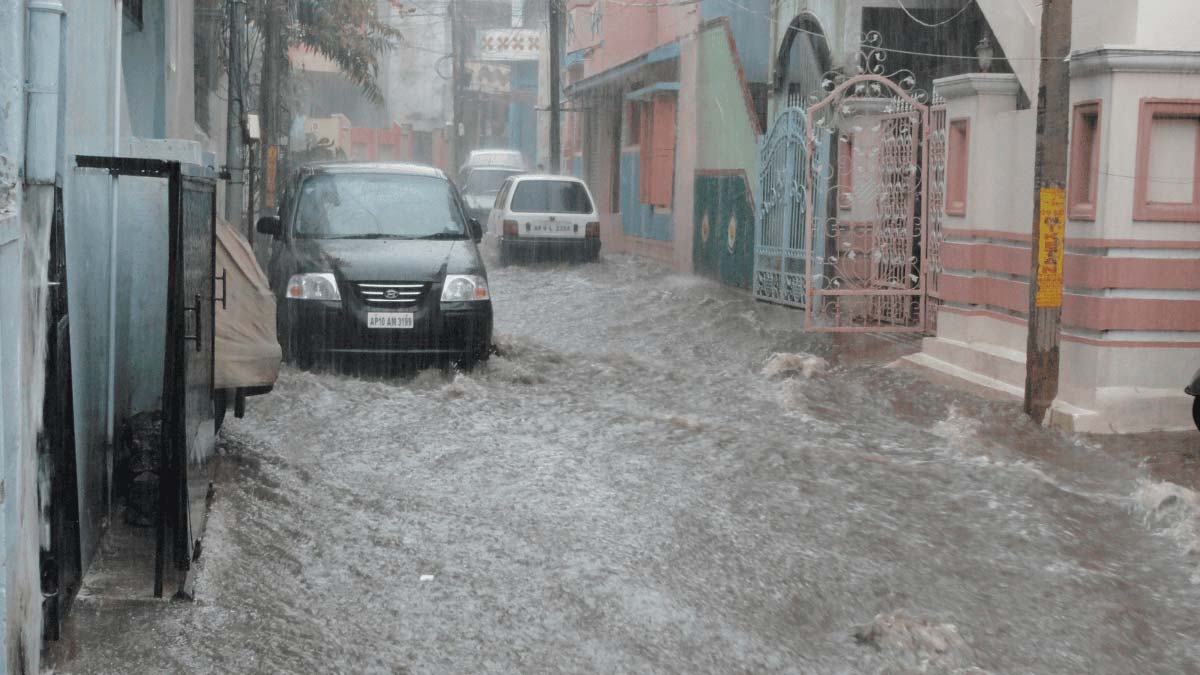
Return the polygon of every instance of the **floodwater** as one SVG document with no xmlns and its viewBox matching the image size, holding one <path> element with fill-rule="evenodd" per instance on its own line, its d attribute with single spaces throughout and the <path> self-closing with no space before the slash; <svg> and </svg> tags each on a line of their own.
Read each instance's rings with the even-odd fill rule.
<svg viewBox="0 0 1200 675">
<path fill-rule="evenodd" d="M 1155 477 L 1139 458 L 1141 441 L 1080 438 L 1029 425 L 1012 403 L 985 400 L 886 366 L 900 347 L 872 337 L 839 341 L 798 331 L 801 315 L 630 257 L 610 256 L 597 265 L 493 270 L 500 354 L 470 375 L 428 371 L 409 378 L 374 380 L 285 369 L 273 395 L 251 400 L 246 419 L 226 422 L 224 459 L 229 479 L 218 484 L 193 604 L 77 607 L 71 660 L 56 666 L 58 673 L 516 673 L 565 672 L 780 673 L 1133 673 L 1200 672 L 1200 555 L 1197 494 Z"/>
</svg>

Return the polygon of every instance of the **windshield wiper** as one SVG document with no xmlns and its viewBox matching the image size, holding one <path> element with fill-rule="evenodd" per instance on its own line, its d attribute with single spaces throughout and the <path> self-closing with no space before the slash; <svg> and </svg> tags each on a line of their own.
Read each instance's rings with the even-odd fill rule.
<svg viewBox="0 0 1200 675">
<path fill-rule="evenodd" d="M 366 233 L 364 234 L 349 235 L 338 237 L 340 239 L 414 239 L 410 236 L 379 233 Z"/>
<path fill-rule="evenodd" d="M 435 240 L 465 239 L 465 233 L 442 232 L 418 237 L 416 239 Z"/>
</svg>

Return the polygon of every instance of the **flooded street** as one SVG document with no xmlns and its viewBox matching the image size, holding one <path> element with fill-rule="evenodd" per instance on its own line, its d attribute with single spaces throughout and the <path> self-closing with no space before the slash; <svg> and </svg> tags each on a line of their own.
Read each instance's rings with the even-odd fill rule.
<svg viewBox="0 0 1200 675">
<path fill-rule="evenodd" d="M 1139 439 L 1094 441 L 1032 426 L 1010 402 L 991 401 L 929 382 L 910 371 L 886 368 L 904 347 L 872 336 L 846 341 L 798 331 L 803 316 L 631 257 L 609 256 L 594 266 L 493 269 L 498 355 L 469 375 L 427 371 L 410 378 L 375 380 L 285 369 L 273 394 L 250 400 L 246 418 L 226 422 L 223 457 L 193 603 L 111 607 L 79 599 L 61 673 L 135 673 L 938 672 L 1139 673 L 1200 671 L 1200 550 L 1195 493 L 1162 481 L 1139 463 Z"/>
</svg>

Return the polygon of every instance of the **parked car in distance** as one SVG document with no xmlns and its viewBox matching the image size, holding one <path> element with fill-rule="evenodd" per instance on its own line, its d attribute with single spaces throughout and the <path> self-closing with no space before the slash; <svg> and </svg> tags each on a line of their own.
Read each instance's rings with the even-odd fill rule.
<svg viewBox="0 0 1200 675">
<path fill-rule="evenodd" d="M 439 169 L 415 164 L 326 162 L 304 166 L 286 185 L 279 215 L 259 219 L 257 230 L 275 237 L 267 275 L 278 300 L 278 331 L 285 358 L 306 365 L 318 361 L 340 361 L 348 357 L 422 357 L 453 361 L 469 366 L 487 358 L 491 346 L 493 317 L 486 270 L 476 245 L 483 235 L 480 223 L 468 218 L 455 186 Z"/>
<path fill-rule="evenodd" d="M 529 166 L 525 157 L 520 151 L 511 149 L 478 149 L 470 152 L 466 160 L 459 170 L 459 179 L 462 184 L 468 179 L 471 171 L 478 168 L 509 169 L 515 171 L 524 172 L 529 170 Z"/>
<path fill-rule="evenodd" d="M 468 171 L 462 188 L 463 198 L 469 216 L 477 219 L 482 222 L 487 220 L 500 188 L 507 179 L 525 172 L 519 169 L 509 168 L 478 167 Z"/>
<path fill-rule="evenodd" d="M 570 176 L 533 174 L 510 177 L 501 188 L 488 219 L 488 231 L 498 236 L 501 264 L 506 265 L 517 259 L 549 255 L 577 257 L 589 262 L 598 259 L 601 246 L 599 217 L 592 196 L 583 180 Z"/>
</svg>

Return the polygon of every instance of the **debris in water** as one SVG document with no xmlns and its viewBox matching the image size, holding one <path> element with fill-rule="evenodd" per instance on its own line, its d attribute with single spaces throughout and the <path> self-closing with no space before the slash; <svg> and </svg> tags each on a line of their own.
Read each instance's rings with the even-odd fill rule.
<svg viewBox="0 0 1200 675">
<path fill-rule="evenodd" d="M 797 375 L 808 378 L 826 371 L 830 364 L 821 357 L 804 353 L 776 353 L 767 359 L 762 370 L 762 374 L 768 377 L 790 376 Z"/>
<path fill-rule="evenodd" d="M 434 579 L 434 575 L 430 574 L 424 574 L 420 576 L 420 580 L 424 582 L 427 581 L 431 581 Z"/>
<path fill-rule="evenodd" d="M 935 623 L 930 620 L 911 616 L 902 610 L 888 614 L 878 614 L 871 622 L 855 629 L 854 636 L 857 642 L 900 655 L 908 655 L 917 662 L 936 661 L 941 665 L 968 665 L 961 662 L 969 648 L 958 632 L 954 623 Z"/>
</svg>

